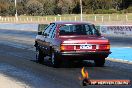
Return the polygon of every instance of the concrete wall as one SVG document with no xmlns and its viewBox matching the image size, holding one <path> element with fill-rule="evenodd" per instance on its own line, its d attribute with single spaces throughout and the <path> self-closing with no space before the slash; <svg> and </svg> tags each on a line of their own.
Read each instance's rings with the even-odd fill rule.
<svg viewBox="0 0 132 88">
<path fill-rule="evenodd" d="M 117 26 L 113 25 L 100 25 L 100 31 L 102 35 L 108 36 L 112 36 L 125 37 L 132 37 L 132 25 L 115 25 Z"/>
<path fill-rule="evenodd" d="M 38 31 L 38 24 L 15 24 L 5 23 L 1 23 L 0 25 L 0 29 L 5 29 L 12 30 L 16 30 L 29 31 Z"/>
<path fill-rule="evenodd" d="M 97 25 L 97 27 L 100 31 L 102 35 L 109 36 L 114 36 L 117 37 L 115 36 L 122 37 L 132 37 L 132 25 Z M 38 29 L 38 24 L 15 24 L 5 23 L 1 23 L 0 25 L 0 29 L 16 30 L 31 31 L 36 31 L 37 33 Z M 39 28 L 43 29 L 40 27 L 39 27 Z M 45 25 L 44 26 L 45 28 Z"/>
</svg>

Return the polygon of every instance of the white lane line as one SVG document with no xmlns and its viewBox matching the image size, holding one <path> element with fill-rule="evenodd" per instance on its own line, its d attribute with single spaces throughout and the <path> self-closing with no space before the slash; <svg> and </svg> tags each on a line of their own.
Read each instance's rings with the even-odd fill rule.
<svg viewBox="0 0 132 88">
<path fill-rule="evenodd" d="M 23 82 L 21 82 L 19 81 L 18 83 L 18 80 L 11 78 L 13 77 L 8 77 L 8 76 L 0 73 L 0 87 L 5 88 L 31 88 L 31 87 Z"/>
<path fill-rule="evenodd" d="M 110 48 L 132 48 L 132 47 L 128 46 L 130 47 L 118 47 L 114 46 Z"/>
<path fill-rule="evenodd" d="M 108 58 L 110 57 L 106 58 L 106 60 L 110 60 L 111 61 L 124 63 L 128 64 L 132 64 L 132 61 L 122 59 L 112 58 Z"/>
</svg>

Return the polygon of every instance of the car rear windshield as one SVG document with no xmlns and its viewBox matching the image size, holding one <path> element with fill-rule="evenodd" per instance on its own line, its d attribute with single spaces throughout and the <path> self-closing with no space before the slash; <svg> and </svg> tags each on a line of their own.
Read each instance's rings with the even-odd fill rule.
<svg viewBox="0 0 132 88">
<path fill-rule="evenodd" d="M 99 33 L 97 29 L 96 29 L 94 25 L 84 24 L 64 24 L 66 25 L 62 25 L 60 28 L 60 30 L 59 35 L 63 36 L 64 35 L 99 35 Z"/>
</svg>

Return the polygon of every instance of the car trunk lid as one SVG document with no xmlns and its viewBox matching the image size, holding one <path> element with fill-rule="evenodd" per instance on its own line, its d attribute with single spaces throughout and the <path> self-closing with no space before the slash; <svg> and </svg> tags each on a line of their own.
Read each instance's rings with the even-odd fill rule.
<svg viewBox="0 0 132 88">
<path fill-rule="evenodd" d="M 80 35 L 78 36 L 60 36 L 61 42 L 62 40 L 61 48 L 62 50 L 66 49 L 64 50 L 68 50 L 83 51 L 90 51 L 105 50 L 109 50 L 110 46 L 109 41 L 103 37 L 101 35 L 100 37 L 92 35 L 93 36 L 84 36 Z"/>
</svg>

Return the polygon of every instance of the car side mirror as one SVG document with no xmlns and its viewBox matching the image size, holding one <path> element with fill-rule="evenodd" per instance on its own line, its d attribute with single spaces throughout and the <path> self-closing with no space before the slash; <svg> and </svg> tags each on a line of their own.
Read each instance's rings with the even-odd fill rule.
<svg viewBox="0 0 132 88">
<path fill-rule="evenodd" d="M 42 31 L 40 31 L 39 30 L 38 35 L 42 35 Z"/>
<path fill-rule="evenodd" d="M 44 33 L 44 34 L 42 35 L 46 37 L 50 35 L 46 33 Z"/>
</svg>

